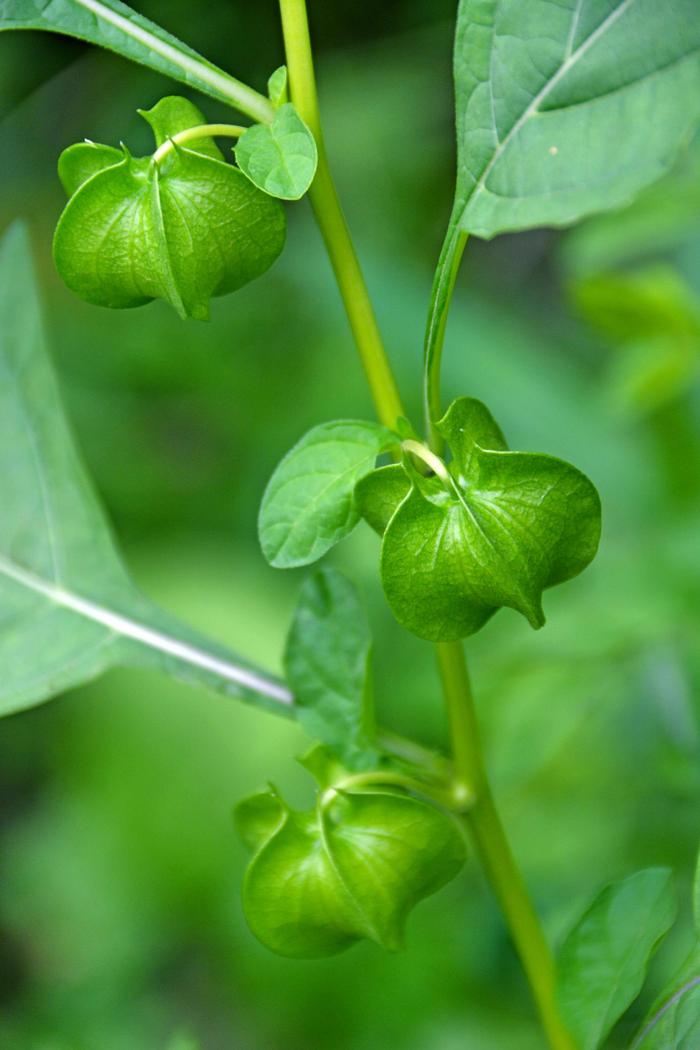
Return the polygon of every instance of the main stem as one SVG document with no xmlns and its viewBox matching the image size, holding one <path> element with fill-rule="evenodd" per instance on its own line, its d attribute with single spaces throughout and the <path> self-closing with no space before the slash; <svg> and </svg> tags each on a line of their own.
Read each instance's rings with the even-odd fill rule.
<svg viewBox="0 0 700 1050">
<path fill-rule="evenodd" d="M 488 877 L 510 929 L 525 970 L 552 1050 L 577 1050 L 557 1012 L 554 965 L 540 923 L 510 849 L 494 803 L 483 759 L 465 659 L 461 643 L 439 643 L 436 648 L 449 718 L 456 776 L 455 792 L 475 801 L 466 819 Z M 319 152 L 319 167 L 310 191 L 312 206 L 330 257 L 340 291 L 380 419 L 391 427 L 403 411 L 397 387 L 383 346 L 369 296 L 332 179 L 322 135 L 305 0 L 280 0 L 280 6 L 292 100 L 315 136 Z M 455 262 L 445 294 L 449 301 L 463 242 L 452 249 Z M 438 337 L 438 356 L 445 325 L 441 316 L 442 327 Z"/>
<path fill-rule="evenodd" d="M 395 380 L 385 352 L 365 282 L 331 175 L 321 127 L 305 0 L 279 0 L 292 99 L 302 117 L 314 135 L 318 151 L 318 167 L 309 196 L 332 266 L 378 415 L 382 423 L 391 428 L 395 427 L 397 418 L 405 414 Z"/>
</svg>

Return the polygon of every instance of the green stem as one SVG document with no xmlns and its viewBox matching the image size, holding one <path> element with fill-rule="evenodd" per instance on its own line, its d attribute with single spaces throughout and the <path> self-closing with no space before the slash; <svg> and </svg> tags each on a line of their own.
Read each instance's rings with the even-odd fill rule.
<svg viewBox="0 0 700 1050">
<path fill-rule="evenodd" d="M 461 641 L 436 644 L 438 662 L 450 723 L 456 782 L 462 790 L 472 794 L 473 801 L 464 818 L 469 828 L 484 869 L 506 919 L 528 980 L 552 1050 L 577 1050 L 561 1019 L 556 999 L 556 977 L 554 961 L 526 886 L 510 848 L 507 837 L 495 805 L 483 759 L 469 675 Z"/>
<path fill-rule="evenodd" d="M 442 451 L 443 441 L 434 424 L 441 418 L 441 393 L 440 382 L 442 354 L 450 302 L 468 235 L 459 229 L 453 216 L 450 221 L 437 266 L 431 295 L 424 347 L 424 406 L 427 437 L 432 448 L 438 453 Z"/>
<path fill-rule="evenodd" d="M 488 877 L 508 923 L 529 980 L 552 1050 L 576 1050 L 557 1013 L 554 967 L 548 946 L 497 814 L 484 765 L 466 665 L 461 643 L 440 643 L 437 652 L 450 721 L 455 772 L 454 791 L 465 800 L 472 799 L 474 807 L 466 817 Z M 380 419 L 391 426 L 403 411 L 369 298 L 331 176 L 321 130 L 305 0 L 280 0 L 280 5 L 292 99 L 317 140 L 320 162 L 310 193 L 315 215 L 328 251 Z M 426 391 L 430 396 L 430 420 L 439 419 L 439 366 L 449 303 L 466 237 L 452 222 L 443 249 L 433 294 L 426 345 Z"/>
<path fill-rule="evenodd" d="M 152 156 L 153 163 L 160 164 L 175 147 L 205 138 L 222 137 L 238 138 L 247 130 L 244 126 L 225 124 L 205 124 L 186 129 L 174 135 L 161 144 Z"/>
<path fill-rule="evenodd" d="M 398 417 L 405 415 L 396 383 L 385 352 L 362 272 L 340 204 L 330 170 L 321 127 L 305 0 L 280 0 L 280 7 L 292 101 L 313 134 L 318 148 L 318 168 L 308 195 L 323 237 L 379 418 L 387 427 L 394 428 Z"/>
</svg>

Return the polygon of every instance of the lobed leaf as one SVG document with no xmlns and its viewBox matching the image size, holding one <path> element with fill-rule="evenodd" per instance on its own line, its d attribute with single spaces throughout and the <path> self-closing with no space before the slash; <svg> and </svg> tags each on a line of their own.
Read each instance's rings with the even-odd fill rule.
<svg viewBox="0 0 700 1050">
<path fill-rule="evenodd" d="M 605 888 L 568 935 L 559 955 L 559 1000 L 564 1020 L 581 1050 L 596 1050 L 616 1022 L 638 995 L 642 987 L 650 957 L 672 924 L 675 916 L 676 906 L 670 871 L 666 869 L 647 869 Z"/>
<path fill-rule="evenodd" d="M 397 439 L 387 428 L 371 422 L 342 420 L 321 424 L 311 429 L 282 460 L 271 477 L 264 494 L 259 514 L 258 529 L 262 551 L 270 564 L 279 568 L 301 566 L 317 560 L 353 529 L 360 517 L 354 498 L 354 488 L 357 481 L 372 470 L 377 457 L 397 443 Z"/>
<path fill-rule="evenodd" d="M 0 716 L 43 702 L 117 664 L 146 665 L 223 692 L 231 696 L 291 708 L 291 698 L 285 687 L 161 612 L 138 593 L 125 569 L 70 435 L 47 354 L 26 233 L 21 226 L 12 226 L 0 243 L 0 493 L 2 500 L 0 531 Z"/>
<path fill-rule="evenodd" d="M 365 612 L 355 586 L 338 571 L 326 567 L 304 583 L 288 637 L 285 655 L 286 678 L 294 694 L 298 720 L 311 736 L 329 746 L 349 767 L 361 762 L 368 751 L 372 728 L 370 698 L 370 659 L 372 640 Z"/>
<path fill-rule="evenodd" d="M 118 308 L 138 306 L 158 297 L 168 301 L 182 317 L 208 319 L 210 297 L 229 293 L 261 275 L 275 261 L 285 242 L 285 215 L 280 205 L 252 186 L 242 173 L 224 162 L 214 141 L 204 138 L 191 149 L 178 148 L 159 164 L 121 152 L 119 163 L 114 163 L 114 152 L 107 147 L 71 146 L 58 164 L 65 185 L 77 186 L 62 215 L 54 236 L 54 258 L 60 275 L 71 290 L 92 304 Z M 200 112 L 189 101 L 171 96 L 143 115 L 151 126 L 158 145 L 179 131 L 205 122 Z M 95 171 L 84 179 L 90 161 Z"/>
<path fill-rule="evenodd" d="M 320 792 L 314 811 L 297 812 L 282 804 L 273 790 L 264 804 L 260 795 L 241 804 L 236 818 L 249 842 L 257 838 L 256 852 L 246 874 L 243 891 L 244 912 L 252 932 L 265 945 L 278 954 L 297 958 L 326 956 L 344 950 L 360 939 L 371 939 L 391 951 L 402 948 L 404 926 L 411 908 L 420 900 L 439 889 L 459 872 L 464 860 L 464 843 L 454 820 L 428 804 L 407 795 L 380 788 L 358 791 L 339 788 Z M 267 805 L 269 814 L 277 803 L 277 823 L 260 821 L 257 816 Z"/>
<path fill-rule="evenodd" d="M 392 516 L 411 490 L 411 481 L 404 468 L 399 464 L 391 464 L 374 470 L 359 481 L 355 488 L 355 499 L 360 514 L 379 535 L 383 535 Z"/>
<path fill-rule="evenodd" d="M 220 101 L 235 105 L 257 120 L 272 119 L 272 110 L 264 97 L 209 62 L 192 49 L 154 23 L 118 0 L 61 0 L 57 2 L 42 0 L 0 0 L 0 30 L 44 30 L 72 36 L 115 52 L 128 59 L 188 85 Z"/>
<path fill-rule="evenodd" d="M 422 476 L 409 467 L 412 489 L 393 514 L 384 533 L 381 558 L 382 584 L 397 620 L 418 636 L 437 641 L 454 640 L 474 633 L 503 605 L 520 611 L 536 629 L 544 624 L 541 598 L 543 590 L 578 575 L 594 557 L 600 537 L 600 502 L 595 488 L 585 476 L 569 464 L 547 455 L 505 451 L 502 433 L 483 403 L 462 397 L 454 402 L 437 428 L 452 447 L 453 457 L 445 478 Z M 384 475 L 393 487 L 397 478 Z M 382 481 L 375 475 L 373 485 Z"/>
</svg>

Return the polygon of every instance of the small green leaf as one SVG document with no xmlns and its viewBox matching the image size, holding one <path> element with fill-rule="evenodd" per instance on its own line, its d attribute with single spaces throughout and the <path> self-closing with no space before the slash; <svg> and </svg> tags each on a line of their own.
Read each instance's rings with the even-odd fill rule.
<svg viewBox="0 0 700 1050">
<path fill-rule="evenodd" d="M 278 108 L 282 105 L 288 102 L 288 73 L 286 64 L 277 68 L 268 79 L 267 85 L 269 98 L 275 108 Z"/>
<path fill-rule="evenodd" d="M 124 151 L 119 149 L 87 141 L 70 146 L 61 153 L 58 164 L 58 174 L 66 194 L 71 197 L 86 181 L 99 172 L 122 163 L 124 159 Z"/>
<path fill-rule="evenodd" d="M 298 720 L 311 736 L 330 746 L 348 766 L 354 766 L 368 749 L 371 730 L 370 679 L 369 663 L 372 641 L 367 618 L 356 588 L 340 573 L 332 569 L 323 569 L 305 582 L 287 641 L 285 660 L 286 679 L 294 694 Z"/>
<path fill-rule="evenodd" d="M 378 534 L 382 536 L 392 516 L 411 490 L 411 482 L 404 468 L 399 464 L 393 464 L 375 469 L 358 482 L 355 489 L 355 499 L 360 514 Z"/>
<path fill-rule="evenodd" d="M 312 134 L 291 103 L 284 103 L 277 109 L 272 123 L 253 125 L 242 135 L 235 148 L 235 157 L 240 168 L 253 183 L 267 194 L 281 199 L 296 200 L 304 195 L 313 181 L 317 164 L 317 148 Z"/>
<path fill-rule="evenodd" d="M 76 190 L 63 212 L 54 236 L 54 255 L 58 271 L 70 289 L 90 303 L 117 308 L 137 306 L 156 298 L 166 299 L 183 317 L 208 318 L 210 297 L 233 291 L 265 272 L 281 252 L 285 235 L 285 215 L 280 205 L 253 187 L 239 171 L 217 158 L 218 148 L 207 138 L 193 149 L 177 148 L 157 166 L 150 158 L 132 158 L 125 150 L 120 162 L 95 173 Z M 185 99 L 166 98 L 145 115 L 159 143 L 186 127 L 202 123 L 201 113 Z M 73 146 L 63 166 L 73 174 Z M 79 158 L 84 165 L 84 151 Z"/>
<path fill-rule="evenodd" d="M 359 517 L 353 494 L 355 483 L 373 468 L 377 456 L 397 443 L 396 437 L 385 427 L 370 422 L 342 420 L 322 424 L 311 429 L 282 460 L 271 477 L 262 500 L 258 525 L 261 547 L 268 562 L 275 567 L 288 568 L 308 564 L 317 560 L 355 527 Z"/>
<path fill-rule="evenodd" d="M 398 621 L 418 636 L 443 642 L 473 634 L 503 605 L 524 614 L 534 628 L 545 623 L 541 603 L 542 590 L 578 575 L 589 563 L 597 550 L 600 533 L 600 502 L 595 488 L 585 476 L 569 464 L 547 455 L 505 451 L 502 433 L 483 403 L 462 397 L 453 403 L 437 428 L 450 444 L 454 456 L 444 477 L 426 477 L 409 468 L 412 488 L 387 525 L 382 546 L 381 569 L 385 592 Z"/>
<path fill-rule="evenodd" d="M 381 788 L 359 791 L 345 790 L 340 786 L 320 792 L 315 810 L 301 813 L 285 808 L 281 822 L 258 847 L 246 874 L 243 891 L 244 911 L 251 930 L 262 943 L 278 954 L 293 957 L 320 957 L 342 951 L 360 939 L 372 939 L 389 950 L 402 948 L 404 924 L 412 907 L 456 876 L 464 861 L 464 842 L 454 820 L 430 805 L 409 796 Z"/>
<path fill-rule="evenodd" d="M 671 873 L 666 869 L 648 869 L 604 888 L 567 937 L 559 955 L 559 997 L 563 1018 L 581 1050 L 596 1050 L 616 1022 L 638 995 L 642 987 L 650 957 L 674 921 L 676 909 Z"/>
<path fill-rule="evenodd" d="M 654 1004 L 632 1046 L 632 1050 L 696 1050 L 700 1045 L 700 943 L 696 945 L 680 971 L 667 986 Z"/>
</svg>

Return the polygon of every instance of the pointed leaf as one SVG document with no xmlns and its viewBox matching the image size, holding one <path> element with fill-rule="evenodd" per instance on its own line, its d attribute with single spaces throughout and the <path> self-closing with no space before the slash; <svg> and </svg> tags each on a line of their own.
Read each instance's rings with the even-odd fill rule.
<svg viewBox="0 0 700 1050">
<path fill-rule="evenodd" d="M 286 64 L 277 68 L 268 79 L 267 87 L 268 89 L 268 96 L 274 107 L 277 108 L 288 102 L 288 73 Z"/>
<path fill-rule="evenodd" d="M 581 1050 L 596 1050 L 616 1022 L 638 995 L 642 987 L 650 957 L 674 921 L 676 909 L 671 873 L 666 869 L 647 869 L 605 888 L 571 931 L 561 950 L 559 958 L 559 997 L 563 1018 Z"/>
<path fill-rule="evenodd" d="M 169 33 L 118 0 L 62 0 L 48 3 L 37 0 L 0 0 L 0 30 L 32 29 L 63 33 L 116 52 L 128 59 L 146 66 L 164 75 L 183 82 L 216 99 L 236 106 L 257 120 L 272 119 L 272 108 L 264 97 L 209 62 Z"/>
<path fill-rule="evenodd" d="M 671 167 L 677 150 L 700 119 L 700 20 L 693 0 L 571 0 L 561 5 L 542 0 L 460 0 L 455 49 L 455 73 L 458 139 L 458 172 L 454 220 L 463 230 L 488 238 L 504 230 L 570 223 L 591 212 L 620 206 Z"/>
<path fill-rule="evenodd" d="M 404 468 L 399 464 L 392 464 L 374 470 L 359 481 L 355 488 L 355 499 L 360 514 L 379 535 L 383 534 L 391 518 L 411 490 L 411 482 Z"/>
<path fill-rule="evenodd" d="M 384 589 L 397 620 L 418 636 L 443 642 L 473 634 L 503 605 L 523 613 L 534 628 L 545 623 L 540 599 L 544 589 L 578 575 L 594 557 L 600 537 L 600 502 L 594 486 L 582 473 L 563 461 L 547 455 L 502 451 L 503 437 L 486 407 L 472 399 L 460 398 L 450 408 L 438 428 L 452 444 L 453 458 L 444 478 L 425 477 L 412 470 L 412 489 L 388 523 L 382 545 L 381 570 Z M 487 441 L 496 448 L 482 448 L 478 441 Z"/>
<path fill-rule="evenodd" d="M 284 103 L 277 110 L 271 123 L 257 124 L 247 129 L 235 147 L 236 160 L 240 168 L 257 187 L 274 197 L 292 200 L 298 199 L 304 195 L 313 181 L 317 164 L 317 150 L 313 136 L 291 103 Z"/>
<path fill-rule="evenodd" d="M 303 587 L 287 641 L 285 660 L 286 678 L 295 696 L 298 719 L 310 735 L 328 745 L 349 766 L 354 766 L 368 748 L 369 735 L 372 729 L 369 699 L 369 662 L 372 640 L 364 609 L 355 586 L 335 569 L 323 569 L 307 580 Z"/>
<path fill-rule="evenodd" d="M 207 641 L 154 607 L 136 591 L 121 562 L 107 525 L 71 439 L 46 351 L 26 233 L 15 225 L 0 242 L 0 492 L 2 503 L 0 526 L 0 714 L 7 714 L 47 700 L 68 688 L 91 679 L 115 664 L 140 664 L 156 667 L 183 679 L 207 685 L 229 695 L 259 702 L 265 696 L 274 707 L 291 710 L 291 696 L 282 684 L 233 658 L 223 647 Z"/>
<path fill-rule="evenodd" d="M 258 525 L 261 547 L 268 562 L 275 567 L 288 568 L 315 562 L 356 525 L 359 515 L 354 499 L 355 483 L 373 468 L 377 456 L 397 443 L 396 437 L 382 425 L 362 421 L 342 420 L 321 424 L 311 429 L 282 460 L 271 477 L 262 500 Z"/>
<path fill-rule="evenodd" d="M 456 876 L 464 861 L 464 843 L 454 820 L 427 804 L 402 794 L 379 790 L 354 792 L 332 789 L 323 793 L 314 812 L 305 813 L 287 812 L 280 826 L 255 854 L 246 874 L 243 893 L 244 911 L 252 931 L 261 942 L 278 954 L 294 957 L 317 957 L 337 953 L 366 937 L 393 951 L 402 947 L 404 926 L 412 906 Z"/>
<path fill-rule="evenodd" d="M 157 146 L 160 146 L 179 132 L 207 123 L 205 116 L 190 100 L 180 96 L 166 96 L 158 101 L 150 110 L 138 110 L 139 115 L 143 117 L 152 129 Z M 188 150 L 222 161 L 224 157 L 212 137 L 192 140 L 187 146 Z"/>
<path fill-rule="evenodd" d="M 284 819 L 287 809 L 277 792 L 273 790 L 268 790 L 251 796 L 239 803 L 234 810 L 234 818 L 237 831 L 247 847 L 252 851 L 259 849 L 274 833 Z"/>
</svg>

